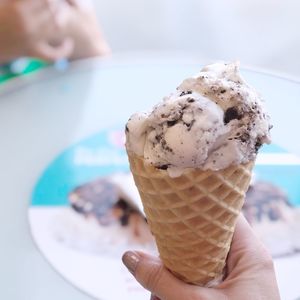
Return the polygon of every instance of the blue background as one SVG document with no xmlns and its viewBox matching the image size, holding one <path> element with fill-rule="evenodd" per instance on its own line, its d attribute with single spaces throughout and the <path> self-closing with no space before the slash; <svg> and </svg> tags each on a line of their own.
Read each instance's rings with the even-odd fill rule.
<svg viewBox="0 0 300 300">
<path fill-rule="evenodd" d="M 68 206 L 68 194 L 75 188 L 98 177 L 104 176 L 116 172 L 129 172 L 129 167 L 126 152 L 124 148 L 111 142 L 110 133 L 113 131 L 103 131 L 84 140 L 70 147 L 63 152 L 48 166 L 36 184 L 32 197 L 32 205 L 37 206 Z M 294 205 L 300 205 L 300 165 L 257 165 L 254 171 L 257 179 L 271 182 L 283 189 L 288 196 L 290 202 Z M 92 152 L 102 151 L 103 155 L 107 155 L 119 158 L 120 163 L 114 163 L 108 158 L 104 157 L 101 165 L 97 164 L 93 164 L 79 165 L 75 163 L 76 153 L 80 147 Z M 286 151 L 275 145 L 270 145 L 262 147 L 262 152 L 267 153 L 286 153 Z"/>
</svg>

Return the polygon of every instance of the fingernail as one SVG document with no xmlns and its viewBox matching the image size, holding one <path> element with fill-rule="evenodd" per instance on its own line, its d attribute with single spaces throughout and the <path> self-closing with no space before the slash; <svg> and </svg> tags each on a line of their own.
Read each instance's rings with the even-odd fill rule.
<svg viewBox="0 0 300 300">
<path fill-rule="evenodd" d="M 159 300 L 161 299 L 156 296 L 152 294 L 151 293 L 151 297 L 150 300 Z"/>
<path fill-rule="evenodd" d="M 132 251 L 129 251 L 125 252 L 122 258 L 122 260 L 124 264 L 133 275 L 135 275 L 136 267 L 140 260 L 140 256 L 136 253 Z"/>
</svg>

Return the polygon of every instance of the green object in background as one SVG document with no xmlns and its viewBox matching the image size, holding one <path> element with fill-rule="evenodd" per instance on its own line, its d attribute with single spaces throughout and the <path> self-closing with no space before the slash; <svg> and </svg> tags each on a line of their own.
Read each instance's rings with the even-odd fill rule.
<svg viewBox="0 0 300 300">
<path fill-rule="evenodd" d="M 28 58 L 20 58 L 10 63 L 0 66 L 0 84 L 5 82 L 13 78 L 18 76 L 22 76 L 36 71 L 48 65 L 49 64 L 41 60 Z"/>
</svg>

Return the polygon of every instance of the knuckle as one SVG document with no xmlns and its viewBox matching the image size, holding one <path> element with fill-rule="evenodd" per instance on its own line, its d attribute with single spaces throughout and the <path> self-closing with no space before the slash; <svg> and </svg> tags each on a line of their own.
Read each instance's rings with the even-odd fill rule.
<svg viewBox="0 0 300 300">
<path fill-rule="evenodd" d="M 41 7 L 45 12 L 50 11 L 51 11 L 51 10 L 53 6 L 53 1 L 49 0 L 38 0 L 40 1 L 40 5 Z"/>
<path fill-rule="evenodd" d="M 268 251 L 266 250 L 264 255 L 261 261 L 261 267 L 268 270 L 274 270 L 274 263 L 272 258 Z"/>
<path fill-rule="evenodd" d="M 11 5 L 11 12 L 13 16 L 15 19 L 16 20 L 23 20 L 24 18 L 24 9 L 22 5 L 21 6 L 19 2 L 13 2 Z"/>
<path fill-rule="evenodd" d="M 23 13 L 23 7 L 20 2 L 16 1 L 11 3 L 11 8 L 15 14 L 15 15 L 19 15 Z"/>
<path fill-rule="evenodd" d="M 28 15 L 28 12 L 26 8 L 18 2 L 17 2 L 13 4 L 13 8 L 15 19 L 15 24 L 17 27 L 20 34 L 27 35 L 31 35 L 33 30 L 30 19 Z"/>
<path fill-rule="evenodd" d="M 13 2 L 11 7 L 12 7 L 13 12 L 15 17 L 19 19 L 25 19 L 26 15 L 27 9 L 24 5 L 25 4 L 15 1 L 17 2 Z"/>
<path fill-rule="evenodd" d="M 66 28 L 61 23 L 56 21 L 53 26 L 53 30 L 57 32 L 60 32 L 61 34 L 65 33 L 62 31 Z"/>
<path fill-rule="evenodd" d="M 156 290 L 158 287 L 162 277 L 163 276 L 164 268 L 162 264 L 154 264 L 149 270 L 146 275 L 145 282 L 146 286 L 151 290 Z"/>
<path fill-rule="evenodd" d="M 188 299 L 191 300 L 199 300 L 199 295 L 198 291 L 194 291 L 196 290 L 192 291 L 189 293 L 189 295 Z"/>
<path fill-rule="evenodd" d="M 261 245 L 261 248 L 257 250 L 252 252 L 251 255 L 253 263 L 256 267 L 262 270 L 274 270 L 274 263 L 271 255 L 264 245 Z"/>
<path fill-rule="evenodd" d="M 48 8 L 49 6 L 50 8 L 53 3 L 53 1 L 49 0 L 43 0 L 43 4 L 46 5 L 44 6 Z"/>
</svg>

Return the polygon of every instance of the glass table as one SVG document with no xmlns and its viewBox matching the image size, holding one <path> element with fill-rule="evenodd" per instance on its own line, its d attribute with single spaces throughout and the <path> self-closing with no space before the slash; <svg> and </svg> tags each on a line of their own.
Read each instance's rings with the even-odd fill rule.
<svg viewBox="0 0 300 300">
<path fill-rule="evenodd" d="M 109 60 L 93 59 L 72 63 L 67 70 L 59 71 L 52 66 L 25 78 L 17 78 L 0 87 L 0 134 L 1 138 L 0 157 L 1 166 L 0 173 L 1 198 L 0 257 L 0 298 L 14 300 L 40 300 L 61 299 L 86 300 L 91 298 L 64 278 L 50 265 L 34 244 L 30 231 L 28 220 L 28 208 L 35 183 L 42 172 L 52 159 L 67 147 L 100 130 L 116 124 L 124 124 L 132 112 L 148 109 L 181 82 L 183 78 L 197 72 L 205 62 L 197 58 L 189 58 L 178 55 L 157 54 L 133 54 L 117 56 Z M 242 71 L 245 78 L 263 94 L 274 123 L 272 134 L 274 142 L 300 156 L 300 143 L 297 137 L 300 126 L 299 113 L 300 85 L 298 81 L 258 71 L 246 69 Z M 276 259 L 275 263 L 282 299 L 293 300 L 300 296 L 300 287 L 297 279 L 300 272 L 300 255 L 291 257 Z"/>
</svg>

